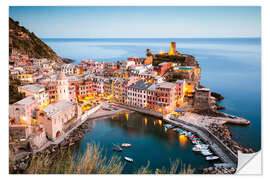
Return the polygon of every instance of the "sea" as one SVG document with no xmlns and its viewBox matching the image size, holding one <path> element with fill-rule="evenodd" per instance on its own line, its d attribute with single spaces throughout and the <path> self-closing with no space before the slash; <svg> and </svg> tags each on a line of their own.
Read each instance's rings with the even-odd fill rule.
<svg viewBox="0 0 270 180">
<path fill-rule="evenodd" d="M 96 61 L 113 62 L 124 60 L 130 57 L 136 56 L 145 57 L 147 48 L 151 49 L 153 53 L 158 53 L 162 51 L 169 51 L 171 41 L 175 41 L 177 51 L 184 54 L 190 54 L 194 56 L 199 63 L 201 68 L 201 85 L 209 88 L 213 91 L 221 94 L 225 99 L 218 103 L 226 108 L 223 112 L 243 117 L 250 120 L 250 125 L 246 126 L 232 125 L 227 125 L 231 132 L 233 139 L 245 147 L 258 151 L 261 149 L 261 38 L 255 38 L 161 38 L 129 39 L 125 38 L 101 39 L 55 39 L 41 39 L 46 43 L 61 57 L 69 58 L 75 60 L 74 64 L 79 64 L 81 60 L 88 59 L 92 59 Z M 209 165 L 202 156 L 192 152 L 191 147 L 191 143 L 173 132 L 164 130 L 162 126 L 154 124 L 158 119 L 140 114 L 134 114 L 127 120 L 126 115 L 119 115 L 116 117 L 94 122 L 92 130 L 82 139 L 78 148 L 78 152 L 84 152 L 87 144 L 92 142 L 98 143 L 104 148 L 105 154 L 112 155 L 111 149 L 113 143 L 119 143 L 126 141 L 129 143 L 133 143 L 133 147 L 124 152 L 134 158 L 134 163 L 125 165 L 123 173 L 134 173 L 135 169 L 146 164 L 149 159 L 151 169 L 166 167 L 164 168 L 169 168 L 172 161 L 179 158 L 183 164 L 188 164 L 196 168 L 196 172 Z M 145 125 L 145 117 L 150 125 Z"/>
</svg>

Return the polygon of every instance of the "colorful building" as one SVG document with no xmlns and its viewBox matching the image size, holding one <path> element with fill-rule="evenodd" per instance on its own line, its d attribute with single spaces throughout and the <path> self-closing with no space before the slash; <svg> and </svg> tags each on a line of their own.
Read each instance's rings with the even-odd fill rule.
<svg viewBox="0 0 270 180">
<path fill-rule="evenodd" d="M 131 106 L 142 108 L 145 108 L 147 104 L 147 89 L 153 84 L 139 80 L 133 84 L 129 86 L 128 85 L 127 96 L 127 104 Z"/>
<path fill-rule="evenodd" d="M 157 64 L 159 65 L 154 67 L 154 71 L 155 71 L 158 73 L 156 74 L 162 76 L 172 67 L 173 63 L 171 62 L 164 62 L 159 64 Z"/>
<path fill-rule="evenodd" d="M 174 83 L 164 82 L 162 83 L 154 84 L 150 86 L 147 90 L 147 107 L 158 112 L 168 113 L 169 112 L 174 110 L 176 105 L 176 84 Z"/>
<path fill-rule="evenodd" d="M 27 96 L 27 97 L 9 106 L 9 116 L 12 121 L 12 124 L 16 124 L 31 125 L 34 118 L 35 116 L 36 118 L 36 112 L 38 111 L 39 107 L 38 101 L 33 97 L 35 96 Z"/>
<path fill-rule="evenodd" d="M 76 104 L 73 103 L 67 100 L 63 100 L 52 104 L 51 104 L 41 110 L 37 113 L 37 119 L 38 123 L 42 125 L 45 129 L 47 137 L 52 140 L 54 140 L 58 137 L 64 134 L 65 123 L 66 123 L 70 120 L 75 117 L 77 111 L 76 107 L 77 108 Z"/>
<path fill-rule="evenodd" d="M 33 97 L 37 100 L 40 107 L 44 106 L 48 104 L 50 100 L 49 99 L 49 95 L 46 91 L 45 86 L 37 84 L 32 84 L 30 85 L 19 86 L 18 88 L 18 91 L 22 93 L 25 93 L 26 96 L 35 96 Z"/>
</svg>

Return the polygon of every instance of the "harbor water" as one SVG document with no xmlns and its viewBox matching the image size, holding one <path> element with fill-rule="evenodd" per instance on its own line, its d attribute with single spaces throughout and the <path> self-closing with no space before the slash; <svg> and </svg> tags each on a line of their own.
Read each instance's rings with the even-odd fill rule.
<svg viewBox="0 0 270 180">
<path fill-rule="evenodd" d="M 180 161 L 179 170 L 185 164 L 186 166 L 191 165 L 191 167 L 196 169 L 195 173 L 200 173 L 203 168 L 213 165 L 214 162 L 210 162 L 206 161 L 204 156 L 198 153 L 193 152 L 192 149 L 194 146 L 188 138 L 171 129 L 164 128 L 161 119 L 150 116 L 134 112 L 135 113 L 124 113 L 108 118 L 101 118 L 94 120 L 90 120 L 91 124 L 92 130 L 83 137 L 76 149 L 75 153 L 83 153 L 87 147 L 87 143 L 98 144 L 103 147 L 104 153 L 108 158 L 114 155 L 120 156 L 125 165 L 123 173 L 134 173 L 142 166 L 146 166 L 149 160 L 150 164 L 150 169 L 154 172 L 156 168 L 160 169 L 163 167 L 169 169 L 172 162 L 178 159 Z M 114 145 L 112 144 L 121 144 L 124 143 L 130 143 L 132 146 L 128 148 L 123 148 L 123 152 L 117 152 L 113 151 Z M 132 163 L 127 162 L 123 159 L 126 156 L 131 158 L 135 161 Z M 215 161 L 216 164 L 221 161 Z"/>
</svg>

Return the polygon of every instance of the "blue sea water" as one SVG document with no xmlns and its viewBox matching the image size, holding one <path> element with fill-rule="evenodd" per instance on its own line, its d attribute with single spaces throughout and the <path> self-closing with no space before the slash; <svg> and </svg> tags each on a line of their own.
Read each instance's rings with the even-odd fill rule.
<svg viewBox="0 0 270 180">
<path fill-rule="evenodd" d="M 256 151 L 260 150 L 261 146 L 261 38 L 209 38 L 183 39 L 171 38 L 169 39 L 41 39 L 46 43 L 61 56 L 76 60 L 74 64 L 78 64 L 83 59 L 91 59 L 105 62 L 122 60 L 132 56 L 139 56 L 144 57 L 147 48 L 151 49 L 153 53 L 157 53 L 161 51 L 169 51 L 171 41 L 175 41 L 179 52 L 193 55 L 199 63 L 202 69 L 201 73 L 201 84 L 209 88 L 213 91 L 221 94 L 226 98 L 219 103 L 227 108 L 224 112 L 240 116 L 250 120 L 251 124 L 249 126 L 227 125 L 232 133 L 234 139 L 243 146 L 252 148 Z"/>
</svg>

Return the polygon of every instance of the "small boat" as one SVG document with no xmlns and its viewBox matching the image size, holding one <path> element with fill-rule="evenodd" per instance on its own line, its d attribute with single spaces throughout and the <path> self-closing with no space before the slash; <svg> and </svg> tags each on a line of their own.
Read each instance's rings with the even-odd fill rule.
<svg viewBox="0 0 270 180">
<path fill-rule="evenodd" d="M 194 146 L 197 146 L 195 147 L 201 148 L 205 147 L 208 148 L 210 146 L 206 144 L 198 144 Z"/>
<path fill-rule="evenodd" d="M 174 126 L 170 124 L 164 124 L 163 126 L 170 129 L 174 128 Z"/>
<path fill-rule="evenodd" d="M 193 146 L 192 151 L 196 152 L 200 152 L 202 150 L 200 148 L 194 147 Z"/>
<path fill-rule="evenodd" d="M 119 145 L 113 144 L 114 146 L 113 150 L 119 152 L 121 152 L 123 150 Z"/>
<path fill-rule="evenodd" d="M 212 153 L 208 150 L 203 150 L 202 152 L 201 150 L 201 154 L 205 156 L 209 156 L 214 154 Z"/>
<path fill-rule="evenodd" d="M 126 157 L 125 155 L 124 159 L 129 162 L 133 162 L 133 159 L 129 157 Z"/>
<path fill-rule="evenodd" d="M 217 156 L 208 156 L 207 155 L 206 160 L 210 161 L 211 160 L 216 160 L 220 158 Z"/>
<path fill-rule="evenodd" d="M 124 149 L 120 148 L 115 147 L 114 146 L 113 151 L 120 152 Z"/>
<path fill-rule="evenodd" d="M 199 138 L 190 138 L 190 140 L 194 141 L 199 140 L 201 139 Z"/>
<path fill-rule="evenodd" d="M 194 135 L 190 132 L 189 132 L 185 135 L 188 137 L 192 137 Z"/>
<path fill-rule="evenodd" d="M 196 147 L 196 146 L 192 148 L 192 151 L 198 152 L 203 151 L 208 151 L 210 150 L 206 147 L 200 147 L 202 148 L 198 147 Z"/>
<path fill-rule="evenodd" d="M 127 143 L 123 143 L 122 142 L 121 147 L 131 147 L 131 144 Z"/>
</svg>

